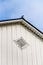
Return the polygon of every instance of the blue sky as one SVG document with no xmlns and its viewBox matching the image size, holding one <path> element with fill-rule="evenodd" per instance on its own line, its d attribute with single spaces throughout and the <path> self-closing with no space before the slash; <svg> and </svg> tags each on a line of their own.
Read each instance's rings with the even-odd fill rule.
<svg viewBox="0 0 43 65">
<path fill-rule="evenodd" d="M 43 32 L 43 0 L 0 0 L 0 20 L 7 19 L 8 19 L 12 18 L 10 19 L 14 18 L 18 18 L 22 16 L 23 14 L 24 16 L 24 18 L 34 25 L 36 27 Z"/>
</svg>

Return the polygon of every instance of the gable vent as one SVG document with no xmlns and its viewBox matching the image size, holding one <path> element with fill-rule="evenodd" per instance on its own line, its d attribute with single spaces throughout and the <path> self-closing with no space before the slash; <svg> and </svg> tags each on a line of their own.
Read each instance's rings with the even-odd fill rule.
<svg viewBox="0 0 43 65">
<path fill-rule="evenodd" d="M 21 48 L 24 48 L 28 46 L 28 44 L 22 37 L 17 40 L 15 40 L 16 44 Z"/>
</svg>

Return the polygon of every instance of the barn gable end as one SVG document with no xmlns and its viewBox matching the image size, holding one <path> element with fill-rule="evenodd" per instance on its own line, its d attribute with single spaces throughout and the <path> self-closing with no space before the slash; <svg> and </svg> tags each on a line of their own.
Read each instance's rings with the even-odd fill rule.
<svg viewBox="0 0 43 65">
<path fill-rule="evenodd" d="M 19 18 L 21 19 L 10 20 L 6 21 L 1 21 L 0 24 L 0 65 L 43 65 L 43 33 L 38 30 L 33 26 L 28 23 L 23 19 Z M 22 49 L 19 47 L 15 41 L 16 40 L 22 39 L 21 38 L 23 39 L 21 40 L 25 40 L 26 43 L 28 44 L 27 47 L 25 47 Z M 24 41 L 23 41 L 23 42 L 24 42 Z"/>
</svg>

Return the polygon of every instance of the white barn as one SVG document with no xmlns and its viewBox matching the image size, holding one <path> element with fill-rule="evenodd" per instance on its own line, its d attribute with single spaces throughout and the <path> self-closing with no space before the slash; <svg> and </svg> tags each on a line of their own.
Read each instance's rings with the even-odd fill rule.
<svg viewBox="0 0 43 65">
<path fill-rule="evenodd" d="M 35 27 L 30 23 L 23 18 L 16 18 L 18 19 L 4 20 L 0 21 L 0 65 L 43 65 L 43 32 L 42 32 Z"/>
</svg>

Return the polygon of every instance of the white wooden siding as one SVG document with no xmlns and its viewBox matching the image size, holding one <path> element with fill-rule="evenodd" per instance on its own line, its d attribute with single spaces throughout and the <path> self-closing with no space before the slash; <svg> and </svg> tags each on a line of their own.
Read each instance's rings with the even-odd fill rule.
<svg viewBox="0 0 43 65">
<path fill-rule="evenodd" d="M 2 35 L 1 33 L 2 37 L 1 40 L 2 38 L 1 45 L 1 63 L 2 65 L 6 65 L 7 64 L 6 60 L 7 62 L 6 56 L 7 58 L 6 54 L 7 56 L 6 51 L 6 27 L 2 27 L 1 30 L 2 28 L 2 33 L 1 31 Z"/>
<path fill-rule="evenodd" d="M 33 33 L 22 25 L 18 24 L 11 24 L 13 25 L 0 26 L 0 65 L 43 65 L 43 41 L 40 39 Z M 28 46 L 25 48 L 21 50 L 17 45 L 15 41 L 13 41 L 19 38 L 22 37 L 23 37 L 29 45 L 30 46 Z"/>
<path fill-rule="evenodd" d="M 1 65 L 1 27 L 0 29 L 0 65 Z"/>
</svg>

